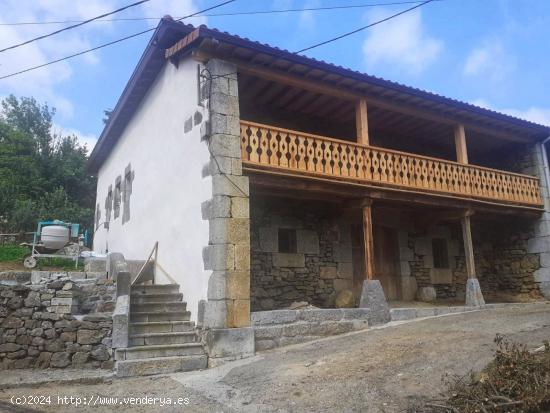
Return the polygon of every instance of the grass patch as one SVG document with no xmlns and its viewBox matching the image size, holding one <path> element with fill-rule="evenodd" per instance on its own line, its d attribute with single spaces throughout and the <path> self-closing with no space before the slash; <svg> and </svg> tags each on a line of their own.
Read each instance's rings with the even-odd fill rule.
<svg viewBox="0 0 550 413">
<path fill-rule="evenodd" d="M 29 248 L 16 245 L 4 245 L 0 247 L 0 262 L 12 262 L 23 261 L 24 257 L 29 253 Z"/>
<path fill-rule="evenodd" d="M 84 266 L 84 259 L 80 259 L 77 268 L 75 268 L 75 263 L 72 259 L 59 258 L 39 258 L 37 266 L 38 269 L 50 269 L 54 268 L 58 270 L 74 271 L 78 271 L 83 270 Z"/>
</svg>

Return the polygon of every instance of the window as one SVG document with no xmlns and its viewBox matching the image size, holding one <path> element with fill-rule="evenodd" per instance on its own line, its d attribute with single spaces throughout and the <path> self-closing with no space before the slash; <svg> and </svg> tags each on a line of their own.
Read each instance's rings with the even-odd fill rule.
<svg viewBox="0 0 550 413">
<path fill-rule="evenodd" d="M 296 253 L 297 251 L 296 234 L 296 230 L 292 229 L 278 228 L 278 251 L 281 253 Z"/>
<path fill-rule="evenodd" d="M 432 244 L 433 260 L 434 268 L 445 269 L 449 268 L 449 259 L 448 254 L 447 243 L 446 239 L 440 238 L 432 239 Z"/>
<path fill-rule="evenodd" d="M 122 177 L 118 176 L 115 181 L 114 199 L 114 203 L 113 207 L 114 211 L 114 219 L 118 218 L 120 214 L 121 196 L 121 178 Z"/>
<path fill-rule="evenodd" d="M 132 182 L 134 177 L 134 173 L 131 168 L 131 164 L 128 164 L 125 170 L 123 188 L 123 194 L 122 198 L 123 200 L 123 204 L 122 225 L 130 220 L 130 199 L 132 192 Z"/>
</svg>

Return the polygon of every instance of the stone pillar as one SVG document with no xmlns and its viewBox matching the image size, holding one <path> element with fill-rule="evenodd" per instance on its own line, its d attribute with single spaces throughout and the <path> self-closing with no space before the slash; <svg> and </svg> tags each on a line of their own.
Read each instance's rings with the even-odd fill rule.
<svg viewBox="0 0 550 413">
<path fill-rule="evenodd" d="M 251 328 L 239 329 L 250 325 L 250 231 L 249 208 L 249 186 L 248 177 L 242 176 L 237 69 L 235 65 L 216 59 L 212 59 L 206 63 L 211 84 L 203 88 L 203 96 L 206 90 L 210 112 L 209 120 L 204 130 L 203 137 L 208 145 L 211 153 L 210 163 L 205 169 L 205 173 L 212 176 L 212 198 L 202 204 L 202 214 L 204 219 L 209 221 L 209 245 L 202 250 L 205 269 L 212 270 L 208 283 L 207 300 L 201 309 L 204 315 L 201 321 L 204 328 L 208 330 L 205 341 L 211 358 L 243 356 L 243 350 L 250 354 L 250 345 L 243 345 L 243 341 L 250 340 L 253 344 L 253 332 Z"/>
<path fill-rule="evenodd" d="M 533 254 L 538 254 L 540 257 L 540 268 L 534 272 L 534 279 L 538 286 L 540 291 L 546 299 L 550 299 L 550 208 L 549 185 L 544 167 L 544 148 L 541 142 L 529 147 L 525 167 L 523 172 L 527 174 L 537 176 L 540 180 L 540 188 L 542 197 L 544 204 L 544 213 L 534 222 L 533 235 L 528 241 L 527 252 Z"/>
<path fill-rule="evenodd" d="M 242 175 L 237 77 L 235 65 L 212 58 L 206 65 L 209 73 L 212 77 L 209 89 L 209 103 L 210 111 L 208 144 L 210 148 L 211 158 L 208 171 L 212 178 L 212 199 L 203 204 L 203 218 L 209 220 L 209 245 L 203 250 L 205 269 L 214 271 L 210 275 L 205 311 L 204 326 L 215 328 L 240 327 L 248 326 L 250 321 L 250 242 L 249 191 L 248 178 Z"/>
</svg>

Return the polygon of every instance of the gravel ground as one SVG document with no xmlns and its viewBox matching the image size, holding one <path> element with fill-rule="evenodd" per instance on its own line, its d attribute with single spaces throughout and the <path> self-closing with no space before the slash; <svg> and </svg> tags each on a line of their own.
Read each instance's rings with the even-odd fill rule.
<svg viewBox="0 0 550 413">
<path fill-rule="evenodd" d="M 387 412 L 402 412 L 413 403 L 436 396 L 442 388 L 442 376 L 447 373 L 462 374 L 482 368 L 491 358 L 494 349 L 493 340 L 496 333 L 504 334 L 531 347 L 539 347 L 544 339 L 550 339 L 550 303 L 538 303 L 392 324 L 387 326 L 330 338 L 262 353 L 254 357 L 204 371 L 146 378 L 114 379 L 110 382 L 92 385 L 45 385 L 35 388 L 6 389 L 0 392 L 0 412 L 112 412 Z M 87 397 L 139 397 L 188 398 L 189 404 L 180 406 L 104 406 L 100 407 L 57 405 L 57 395 Z M 52 406 L 27 406 L 16 408 L 10 404 L 10 397 L 52 395 Z"/>
</svg>

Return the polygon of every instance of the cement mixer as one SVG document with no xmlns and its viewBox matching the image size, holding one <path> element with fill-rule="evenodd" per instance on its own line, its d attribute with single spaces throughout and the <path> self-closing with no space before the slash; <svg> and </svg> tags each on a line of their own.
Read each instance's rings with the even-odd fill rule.
<svg viewBox="0 0 550 413">
<path fill-rule="evenodd" d="M 27 246 L 31 249 L 31 253 L 24 258 L 23 265 L 30 269 L 35 268 L 40 258 L 61 258 L 75 260 L 75 268 L 77 267 L 81 251 L 85 250 L 86 238 L 86 234 L 80 234 L 80 224 L 67 223 L 57 220 L 53 221 L 41 221 L 38 223 L 37 230 L 34 235 L 32 244 L 26 243 L 20 245 Z"/>
</svg>

